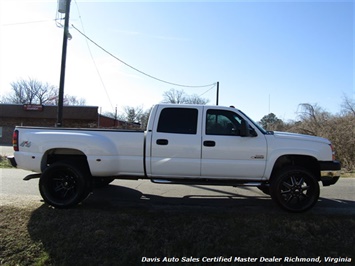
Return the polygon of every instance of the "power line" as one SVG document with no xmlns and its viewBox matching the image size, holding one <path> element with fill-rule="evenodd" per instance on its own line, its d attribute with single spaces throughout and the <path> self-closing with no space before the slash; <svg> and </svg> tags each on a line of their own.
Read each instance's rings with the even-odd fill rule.
<svg viewBox="0 0 355 266">
<path fill-rule="evenodd" d="M 90 48 L 88 41 L 88 39 L 86 39 L 86 42 L 89 52 L 91 58 L 95 68 L 100 80 L 102 87 L 103 87 L 109 102 L 111 107 L 113 111 L 115 110 L 112 103 L 107 90 L 100 72 L 95 61 Z M 85 32 L 85 31 L 83 23 L 79 9 L 79 7 L 76 0 L 75 1 L 75 2 L 79 17 L 84 34 Z"/>
<path fill-rule="evenodd" d="M 179 84 L 163 80 L 159 78 L 155 77 L 140 70 L 130 65 L 108 51 L 94 41 L 78 29 L 72 24 L 72 27 L 76 30 L 83 36 L 88 40 L 94 44 L 99 48 L 111 56 L 125 65 L 138 72 L 144 75 L 161 82 L 175 86 L 183 87 L 196 88 L 209 87 L 216 84 L 217 83 L 211 83 L 211 84 L 195 86 L 196 85 L 187 85 Z"/>
<path fill-rule="evenodd" d="M 210 88 L 198 96 L 201 97 L 202 96 L 213 89 L 217 84 L 218 83 L 214 83 L 211 87 L 212 88 Z"/>
<path fill-rule="evenodd" d="M 3 24 L 0 26 L 11 26 L 22 25 L 26 24 L 41 23 L 53 21 L 56 19 L 52 19 L 50 20 L 43 20 L 33 21 L 21 22 L 9 23 Z"/>
</svg>

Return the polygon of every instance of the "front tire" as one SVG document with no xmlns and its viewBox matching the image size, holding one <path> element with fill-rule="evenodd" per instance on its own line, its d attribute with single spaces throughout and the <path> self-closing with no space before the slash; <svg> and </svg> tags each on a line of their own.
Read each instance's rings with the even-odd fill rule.
<svg viewBox="0 0 355 266">
<path fill-rule="evenodd" d="M 276 175 L 271 181 L 271 185 L 270 190 L 272 199 L 282 208 L 288 211 L 293 212 L 303 212 L 313 207 L 317 202 L 319 198 L 320 191 L 318 182 L 316 178 L 312 173 L 307 170 L 300 167 L 290 167 L 283 170 Z"/>
<path fill-rule="evenodd" d="M 83 169 L 69 163 L 62 162 L 58 162 L 51 165 L 46 169 L 42 173 L 39 183 L 39 187 L 40 193 L 46 203 L 54 207 L 59 208 L 68 208 L 76 205 L 86 198 L 89 193 L 89 182 L 86 176 L 86 171 Z"/>
</svg>

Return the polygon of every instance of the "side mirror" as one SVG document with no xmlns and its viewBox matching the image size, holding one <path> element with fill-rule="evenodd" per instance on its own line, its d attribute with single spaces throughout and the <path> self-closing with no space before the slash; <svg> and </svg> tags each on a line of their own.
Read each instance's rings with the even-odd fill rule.
<svg viewBox="0 0 355 266">
<path fill-rule="evenodd" d="M 240 136 L 243 137 L 253 137 L 257 136 L 257 134 L 253 128 L 249 125 L 248 121 L 244 120 L 241 121 Z"/>
</svg>

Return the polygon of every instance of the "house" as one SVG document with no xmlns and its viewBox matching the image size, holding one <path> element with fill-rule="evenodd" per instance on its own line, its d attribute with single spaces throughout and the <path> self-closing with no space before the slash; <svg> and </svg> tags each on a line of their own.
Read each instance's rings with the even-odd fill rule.
<svg viewBox="0 0 355 266">
<path fill-rule="evenodd" d="M 0 145 L 12 145 L 12 133 L 16 125 L 17 126 L 27 126 L 50 127 L 54 127 L 57 120 L 57 106 L 51 105 L 38 105 L 4 104 L 0 104 Z M 104 116 L 98 113 L 98 106 L 63 106 L 63 127 L 80 128 L 124 128 L 137 129 L 141 125 L 134 123 L 130 123 L 112 118 Z"/>
</svg>

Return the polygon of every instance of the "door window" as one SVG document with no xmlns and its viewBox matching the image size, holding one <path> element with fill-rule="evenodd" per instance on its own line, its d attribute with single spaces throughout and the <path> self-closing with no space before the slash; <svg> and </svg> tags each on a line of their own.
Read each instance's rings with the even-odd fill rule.
<svg viewBox="0 0 355 266">
<path fill-rule="evenodd" d="M 230 111 L 222 110 L 216 110 L 210 109 L 207 111 L 206 124 L 206 135 L 235 135 L 239 136 L 240 134 L 240 130 L 241 126 L 242 118 L 240 117 L 235 113 Z"/>
<path fill-rule="evenodd" d="M 171 133 L 184 134 L 196 134 L 197 130 L 198 110 L 191 108 L 164 108 L 161 113 L 158 124 L 157 132 Z"/>
</svg>

